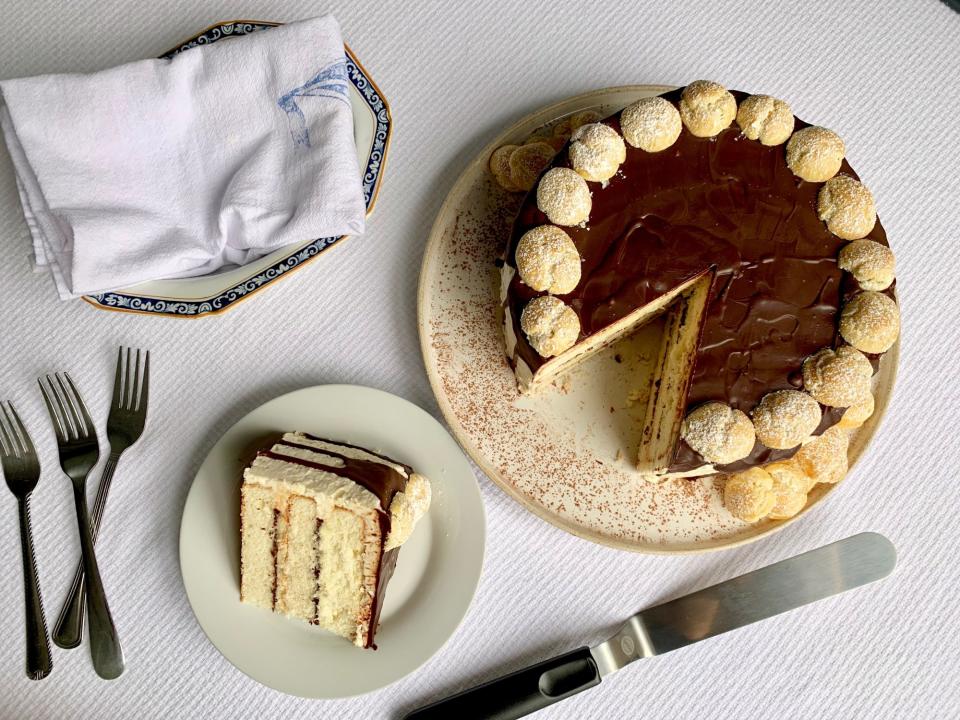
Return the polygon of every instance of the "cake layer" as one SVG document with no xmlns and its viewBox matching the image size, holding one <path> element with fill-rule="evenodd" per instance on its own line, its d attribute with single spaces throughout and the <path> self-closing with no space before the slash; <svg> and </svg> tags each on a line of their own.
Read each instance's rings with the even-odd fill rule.
<svg viewBox="0 0 960 720">
<path fill-rule="evenodd" d="M 276 494 L 273 489 L 260 485 L 244 483 L 241 489 L 241 600 L 264 608 L 273 608 L 275 588 L 276 544 L 275 532 L 277 521 L 275 517 L 276 501 Z"/>
<path fill-rule="evenodd" d="M 720 401 L 749 414 L 763 396 L 775 390 L 802 388 L 801 365 L 807 356 L 838 343 L 837 320 L 841 306 L 861 289 L 852 276 L 838 268 L 837 254 L 846 241 L 832 234 L 817 214 L 817 196 L 824 183 L 802 181 L 787 167 L 783 145 L 769 146 L 745 138 L 735 123 L 714 137 L 701 138 L 684 129 L 671 147 L 653 154 L 630 146 L 617 174 L 605 185 L 591 182 L 592 209 L 585 225 L 564 227 L 582 259 L 581 280 L 572 292 L 556 296 L 576 313 L 582 330 L 571 354 L 598 334 L 707 270 L 715 272 L 689 386 L 681 415 L 708 401 Z M 527 231 L 551 222 L 537 206 L 536 193 L 527 195 L 515 222 L 505 259 L 505 309 L 508 321 L 507 345 L 520 385 L 538 382 L 541 368 L 560 363 L 569 367 L 563 356 L 543 358 L 531 345 L 519 326 L 522 309 L 539 294 L 515 275 L 517 243 Z M 791 456 L 796 450 L 773 450 L 757 442 L 749 456 L 729 465 L 711 466 L 680 439 L 667 466 L 657 470 L 661 477 L 735 471 Z M 825 407 L 819 433 L 838 422 L 844 410 Z M 866 237 L 886 245 L 885 232 L 878 221 Z M 566 148 L 557 155 L 551 167 L 571 167 Z M 619 114 L 602 122 L 620 133 Z M 858 177 L 844 159 L 839 174 Z M 662 96 L 677 106 L 680 90 Z M 808 124 L 795 120 L 796 130 Z M 747 95 L 734 93 L 739 103 Z"/>
<path fill-rule="evenodd" d="M 324 520 L 317 547 L 316 563 L 318 588 L 315 620 L 322 627 L 350 639 L 356 644 L 365 646 L 368 634 L 372 642 L 372 632 L 368 629 L 372 612 L 371 604 L 375 595 L 376 577 L 382 551 L 381 537 L 376 524 L 343 509 L 334 508 Z"/>
<path fill-rule="evenodd" d="M 314 499 L 298 495 L 289 495 L 285 501 L 279 500 L 278 505 L 285 506 L 282 523 L 278 529 L 282 529 L 277 538 L 276 571 L 280 573 L 277 584 L 281 591 L 277 592 L 275 608 L 279 612 L 311 622 L 316 614 L 315 599 L 318 589 L 315 567 L 317 561 L 316 546 L 319 534 L 325 522 L 318 517 L 317 505 Z"/>
</svg>

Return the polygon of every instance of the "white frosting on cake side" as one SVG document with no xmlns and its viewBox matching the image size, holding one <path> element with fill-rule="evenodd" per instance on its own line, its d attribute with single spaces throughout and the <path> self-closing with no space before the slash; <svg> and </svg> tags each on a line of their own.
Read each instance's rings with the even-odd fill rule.
<svg viewBox="0 0 960 720">
<path fill-rule="evenodd" d="M 352 480 L 333 473 L 260 455 L 244 473 L 244 480 L 281 491 L 302 495 L 312 498 L 317 502 L 318 517 L 323 517 L 335 506 L 351 510 L 361 515 L 366 515 L 379 509 L 379 499 L 372 493 Z M 277 449 L 291 457 L 297 457 L 294 453 L 297 449 L 281 446 Z"/>
<path fill-rule="evenodd" d="M 509 308 L 504 308 L 505 317 L 504 318 L 504 327 L 506 351 L 508 358 L 515 359 L 515 351 L 517 343 L 517 339 L 514 330 L 512 316 Z"/>
<path fill-rule="evenodd" d="M 369 461 L 392 468 L 407 479 L 406 488 L 394 497 L 389 508 L 391 530 L 386 542 L 385 551 L 400 546 L 411 536 L 415 525 L 428 510 L 431 502 L 431 482 L 424 476 L 414 473 L 408 476 L 406 468 L 368 451 L 327 441 L 312 439 L 301 433 L 286 433 L 282 439 L 316 448 L 318 453 L 282 445 L 273 448 L 278 453 L 342 468 L 344 464 L 341 459 L 323 454 L 324 449 L 350 458 Z"/>
</svg>

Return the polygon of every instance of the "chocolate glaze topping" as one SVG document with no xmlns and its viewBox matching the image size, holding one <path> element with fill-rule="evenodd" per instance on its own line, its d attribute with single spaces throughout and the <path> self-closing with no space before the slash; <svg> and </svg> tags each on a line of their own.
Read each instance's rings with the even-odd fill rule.
<svg viewBox="0 0 960 720">
<path fill-rule="evenodd" d="M 375 594 L 372 601 L 371 618 L 369 624 L 365 647 L 377 649 L 374 639 L 375 632 L 378 628 L 380 616 L 387 586 L 394 573 L 401 547 L 396 547 L 382 553 L 380 564 L 378 568 Z M 386 538 L 386 532 L 382 537 Z"/>
<path fill-rule="evenodd" d="M 817 196 L 823 184 L 802 181 L 786 166 L 785 145 L 768 147 L 744 137 L 735 123 L 714 138 L 697 138 L 684 128 L 674 146 L 654 154 L 627 146 L 627 159 L 605 189 L 591 181 L 592 210 L 585 227 L 564 227 L 578 248 L 582 261 L 582 281 L 572 293 L 560 297 L 580 316 L 581 340 L 713 266 L 716 272 L 687 401 L 687 409 L 714 399 L 749 413 L 765 393 L 803 386 L 799 370 L 806 356 L 838 342 L 837 322 L 841 304 L 860 289 L 853 277 L 838 268 L 836 257 L 844 241 L 831 234 L 817 215 Z M 546 362 L 529 344 L 518 323 L 524 306 L 537 294 L 514 275 L 506 299 L 517 339 L 517 354 L 534 371 Z M 509 264 L 516 268 L 514 253 L 519 239 L 529 229 L 550 222 L 537 207 L 535 190 L 526 196 L 514 225 L 507 256 Z M 718 469 L 730 472 L 794 455 L 795 450 L 770 450 L 758 442 L 749 457 Z M 704 465 L 703 459 L 681 440 L 670 472 L 690 470 Z M 838 422 L 843 409 L 826 408 L 818 433 Z M 868 237 L 887 245 L 885 233 L 878 220 Z M 558 154 L 552 166 L 570 167 L 566 149 Z M 620 132 L 619 114 L 602 121 Z M 845 160 L 839 173 L 858 177 Z M 662 95 L 677 105 L 681 90 Z M 748 94 L 733 92 L 739 103 Z M 797 119 L 794 130 L 808 125 Z"/>
<path fill-rule="evenodd" d="M 403 491 L 406 485 L 406 478 L 394 469 L 371 461 L 354 459 L 331 450 L 319 448 L 280 439 L 274 445 L 296 448 L 337 458 L 343 461 L 343 466 L 329 465 L 277 453 L 272 450 L 260 451 L 261 455 L 274 459 L 285 461 L 338 475 L 350 479 L 377 496 L 381 511 L 389 515 L 389 508 L 395 493 Z M 324 440 L 310 436 L 306 436 L 314 440 Z"/>
<path fill-rule="evenodd" d="M 402 467 L 407 472 L 408 476 L 413 473 L 413 468 L 406 464 L 396 460 L 384 454 L 378 453 L 363 447 L 341 441 L 333 441 L 315 436 L 308 433 L 301 433 L 307 438 L 315 441 L 322 442 L 331 443 L 363 452 L 395 465 Z"/>
</svg>

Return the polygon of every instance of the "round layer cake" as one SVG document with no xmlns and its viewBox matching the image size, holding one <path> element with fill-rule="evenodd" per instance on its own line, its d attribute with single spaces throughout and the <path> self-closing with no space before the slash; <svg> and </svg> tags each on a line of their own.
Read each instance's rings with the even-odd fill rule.
<svg viewBox="0 0 960 720">
<path fill-rule="evenodd" d="M 899 316 L 894 293 L 893 259 L 870 193 L 844 158 L 844 142 L 833 132 L 795 119 L 786 102 L 766 96 L 732 92 L 715 83 L 699 81 L 657 98 L 646 98 L 606 119 L 577 127 L 522 203 L 504 257 L 502 289 L 507 353 L 522 392 L 535 391 L 581 360 L 655 317 L 665 316 L 664 338 L 642 435 L 638 469 L 648 479 L 735 473 L 794 457 L 800 447 L 840 423 L 850 407 L 848 426 L 871 404 L 870 379 L 883 353 L 897 340 Z"/>
</svg>

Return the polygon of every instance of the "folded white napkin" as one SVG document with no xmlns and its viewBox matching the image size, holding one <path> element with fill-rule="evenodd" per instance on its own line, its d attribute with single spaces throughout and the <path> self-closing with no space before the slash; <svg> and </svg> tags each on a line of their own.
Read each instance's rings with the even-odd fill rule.
<svg viewBox="0 0 960 720">
<path fill-rule="evenodd" d="M 37 265 L 50 268 L 62 299 L 119 288 L 147 280 L 202 275 L 228 264 L 243 264 L 289 243 L 364 231 L 365 207 L 355 143 L 343 44 L 337 20 L 330 16 L 302 21 L 184 51 L 169 60 L 144 60 L 87 75 L 61 74 L 0 81 L 0 121 L 13 163 Z"/>
</svg>

